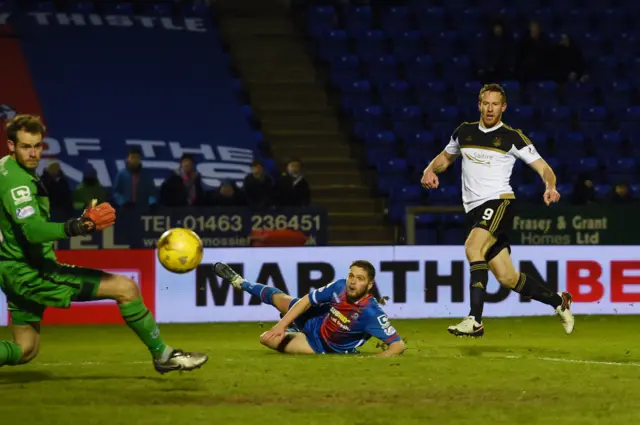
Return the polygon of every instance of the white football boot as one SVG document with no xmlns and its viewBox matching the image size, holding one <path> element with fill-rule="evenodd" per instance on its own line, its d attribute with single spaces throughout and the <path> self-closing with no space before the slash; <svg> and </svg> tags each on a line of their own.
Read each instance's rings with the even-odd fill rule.
<svg viewBox="0 0 640 425">
<path fill-rule="evenodd" d="M 225 280 L 229 281 L 233 287 L 237 289 L 242 290 L 242 283 L 244 282 L 244 278 L 234 271 L 231 267 L 224 263 L 220 262 L 214 264 L 214 270 L 215 274 Z"/>
<path fill-rule="evenodd" d="M 208 360 L 208 356 L 202 353 L 188 352 L 179 349 L 175 349 L 171 353 L 166 361 L 162 361 L 158 359 L 153 359 L 153 364 L 155 369 L 158 373 L 163 374 L 174 371 L 191 371 L 195 369 L 198 369 L 204 365 Z"/>
<path fill-rule="evenodd" d="M 448 326 L 448 332 L 456 336 L 481 337 L 484 335 L 484 329 L 483 324 L 476 322 L 475 317 L 473 316 L 468 316 L 462 320 L 459 324 L 452 326 Z"/>
<path fill-rule="evenodd" d="M 556 314 L 560 317 L 562 324 L 566 334 L 572 334 L 574 327 L 574 317 L 570 310 L 572 302 L 572 297 L 570 293 L 564 292 L 558 292 L 558 294 L 562 299 L 562 304 L 555 309 Z"/>
</svg>

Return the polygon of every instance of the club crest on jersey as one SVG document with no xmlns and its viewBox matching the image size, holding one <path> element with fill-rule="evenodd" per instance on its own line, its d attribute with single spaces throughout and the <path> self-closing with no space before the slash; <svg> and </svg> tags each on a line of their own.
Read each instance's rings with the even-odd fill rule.
<svg viewBox="0 0 640 425">
<path fill-rule="evenodd" d="M 14 201 L 15 205 L 17 205 L 31 201 L 32 199 L 30 190 L 28 186 L 21 186 L 11 189 L 11 194 Z"/>
<path fill-rule="evenodd" d="M 498 136 L 496 136 L 492 143 L 494 147 L 499 147 L 501 145 L 502 141 L 500 137 Z"/>
</svg>

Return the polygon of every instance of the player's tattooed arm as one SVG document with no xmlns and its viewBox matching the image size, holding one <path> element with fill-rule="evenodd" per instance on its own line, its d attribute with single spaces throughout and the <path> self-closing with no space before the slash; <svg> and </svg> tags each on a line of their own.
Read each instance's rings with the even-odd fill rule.
<svg viewBox="0 0 640 425">
<path fill-rule="evenodd" d="M 425 173 L 429 171 L 436 173 L 434 174 L 439 174 L 445 171 L 450 165 L 454 163 L 457 158 L 457 155 L 453 155 L 445 151 L 443 151 L 433 159 L 425 171 Z"/>
</svg>

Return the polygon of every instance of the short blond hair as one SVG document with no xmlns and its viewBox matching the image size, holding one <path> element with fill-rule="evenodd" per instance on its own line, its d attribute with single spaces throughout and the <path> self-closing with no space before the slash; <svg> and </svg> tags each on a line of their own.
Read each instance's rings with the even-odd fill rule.
<svg viewBox="0 0 640 425">
<path fill-rule="evenodd" d="M 485 84 L 481 89 L 479 93 L 478 102 L 482 101 L 482 97 L 485 92 L 496 92 L 501 94 L 503 103 L 506 103 L 507 99 L 505 91 L 501 85 L 495 83 L 491 83 L 489 84 Z"/>
</svg>

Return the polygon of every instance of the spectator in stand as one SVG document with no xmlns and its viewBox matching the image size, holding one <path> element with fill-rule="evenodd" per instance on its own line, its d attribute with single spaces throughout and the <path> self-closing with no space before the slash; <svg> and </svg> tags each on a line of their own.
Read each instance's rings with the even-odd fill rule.
<svg viewBox="0 0 640 425">
<path fill-rule="evenodd" d="M 572 204 L 577 205 L 585 205 L 592 204 L 596 203 L 596 199 L 594 185 L 589 175 L 583 174 L 579 176 L 574 184 L 574 187 L 572 199 Z"/>
<path fill-rule="evenodd" d="M 274 183 L 272 178 L 266 172 L 264 166 L 260 160 L 254 160 L 251 166 L 251 173 L 246 176 L 244 180 L 244 190 L 248 206 L 254 209 L 268 209 L 273 203 L 273 195 Z"/>
<path fill-rule="evenodd" d="M 479 78 L 483 83 L 509 80 L 513 77 L 515 65 L 513 59 L 515 51 L 515 45 L 511 34 L 507 34 L 503 23 L 497 21 L 492 24 L 490 33 L 485 38 L 482 48 L 482 54 L 479 62 L 480 68 L 478 74 Z"/>
<path fill-rule="evenodd" d="M 549 44 L 547 38 L 543 33 L 540 24 L 535 21 L 531 21 L 529 25 L 529 32 L 527 36 L 523 37 L 518 47 L 516 69 L 518 79 L 523 82 L 528 82 L 544 80 L 548 78 L 551 74 L 547 71 L 549 64 Z"/>
<path fill-rule="evenodd" d="M 278 179 L 276 185 L 276 205 L 286 207 L 294 207 L 309 206 L 311 197 L 309 184 L 304 177 L 302 170 L 303 164 L 301 160 L 296 158 L 289 161 L 287 165 L 286 170 Z"/>
<path fill-rule="evenodd" d="M 239 207 L 246 206 L 246 202 L 242 193 L 235 183 L 229 180 L 224 180 L 221 184 L 219 188 L 211 193 L 209 204 L 214 207 Z"/>
<path fill-rule="evenodd" d="M 619 183 L 615 185 L 615 186 L 607 196 L 606 202 L 610 204 L 629 204 L 635 202 L 631 195 L 628 185 L 625 183 Z"/>
<path fill-rule="evenodd" d="M 150 174 L 143 169 L 142 158 L 142 153 L 139 148 L 135 147 L 129 151 L 126 160 L 126 167 L 118 172 L 116 176 L 113 192 L 115 202 L 117 206 L 125 208 L 155 206 L 157 202 L 156 187 L 153 179 Z"/>
<path fill-rule="evenodd" d="M 108 192 L 101 184 L 98 178 L 96 169 L 93 166 L 89 165 L 84 172 L 82 181 L 76 188 L 73 193 L 73 208 L 76 210 L 82 210 L 89 206 L 93 199 L 97 199 L 98 204 L 108 201 Z"/>
<path fill-rule="evenodd" d="M 172 172 L 163 183 L 160 190 L 160 205 L 176 207 L 193 206 L 202 206 L 205 202 L 205 195 L 202 183 L 201 175 L 196 169 L 194 157 L 189 154 L 184 154 L 181 158 L 179 168 Z"/>
<path fill-rule="evenodd" d="M 48 164 L 41 177 L 42 182 L 49 196 L 51 211 L 57 215 L 60 214 L 60 217 L 67 217 L 73 215 L 72 194 L 68 180 L 57 160 Z"/>
<path fill-rule="evenodd" d="M 562 34 L 561 38 L 558 44 L 553 47 L 551 58 L 549 62 L 552 66 L 553 79 L 558 83 L 573 82 L 586 82 L 589 78 L 587 74 L 581 49 L 574 43 L 567 34 Z"/>
</svg>

